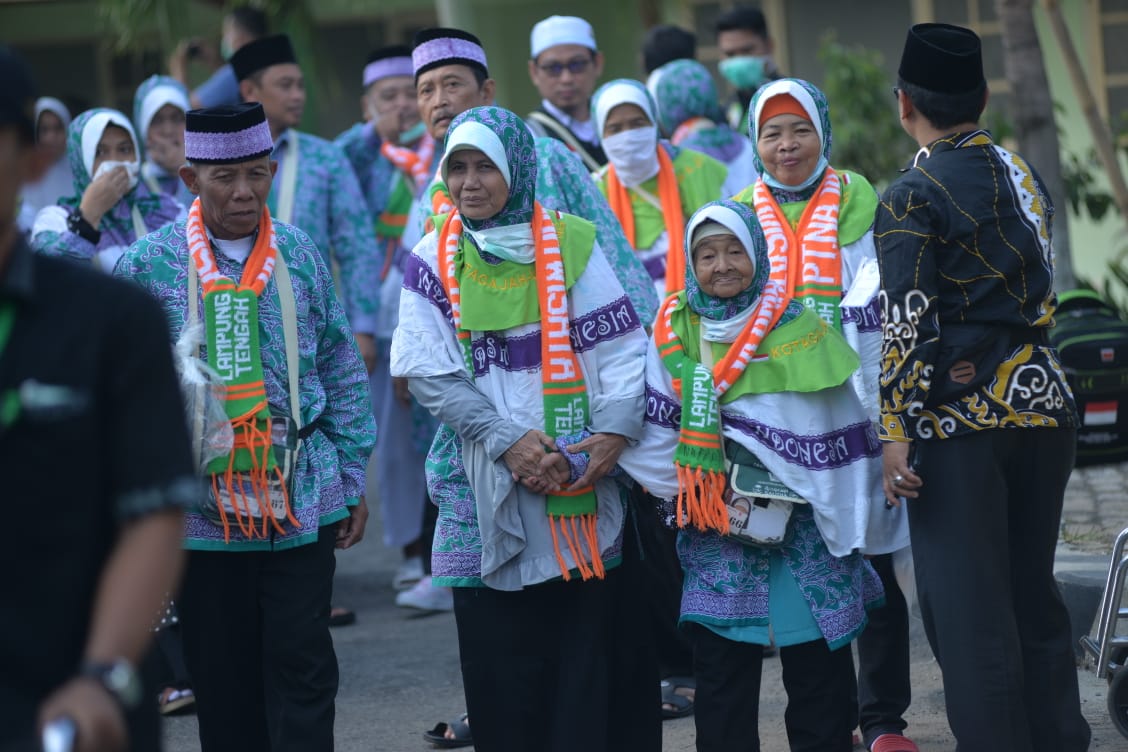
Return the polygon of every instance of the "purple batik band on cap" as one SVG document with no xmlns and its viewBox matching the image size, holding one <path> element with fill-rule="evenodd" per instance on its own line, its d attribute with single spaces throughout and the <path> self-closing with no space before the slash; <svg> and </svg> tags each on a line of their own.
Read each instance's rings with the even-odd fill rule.
<svg viewBox="0 0 1128 752">
<path fill-rule="evenodd" d="M 370 63 L 365 67 L 363 75 L 363 86 L 367 87 L 376 81 L 395 76 L 413 77 L 414 73 L 412 58 L 404 57 L 387 58 Z"/>
<path fill-rule="evenodd" d="M 478 64 L 488 70 L 486 55 L 482 47 L 470 41 L 456 38 L 440 38 L 421 43 L 413 50 L 412 57 L 414 68 L 416 75 L 423 68 L 445 60 L 467 60 Z"/>
<path fill-rule="evenodd" d="M 185 153 L 187 161 L 196 162 L 218 162 L 229 163 L 248 160 L 272 153 L 274 146 L 269 126 L 265 120 L 253 126 L 238 131 L 223 133 L 185 130 Z"/>
</svg>

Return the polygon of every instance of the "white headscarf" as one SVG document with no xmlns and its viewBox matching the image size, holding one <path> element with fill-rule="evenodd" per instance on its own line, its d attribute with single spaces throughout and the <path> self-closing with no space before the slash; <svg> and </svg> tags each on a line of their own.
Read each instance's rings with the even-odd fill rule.
<svg viewBox="0 0 1128 752">
<path fill-rule="evenodd" d="M 466 120 L 448 133 L 445 150 L 439 168 L 439 174 L 445 183 L 448 175 L 448 160 L 455 152 L 475 149 L 480 151 L 490 159 L 502 174 L 507 187 L 511 186 L 512 180 L 505 148 L 496 133 L 480 122 Z M 516 224 L 504 225 L 478 230 L 464 227 L 464 232 L 473 239 L 478 248 L 511 262 L 526 264 L 535 262 L 535 245 L 530 222 Z"/>
<path fill-rule="evenodd" d="M 687 251 L 687 270 L 698 283 L 693 263 L 693 249 L 700 240 L 715 234 L 729 234 L 735 236 L 747 253 L 752 264 L 753 277 L 756 271 L 756 259 L 752 252 L 753 244 L 751 233 L 745 220 L 730 208 L 720 205 L 707 205 L 693 215 L 686 227 L 687 237 L 692 239 Z M 700 319 L 703 339 L 711 342 L 730 343 L 734 341 L 756 309 L 755 302 L 736 315 L 724 320 L 713 320 L 703 315 Z M 705 223 L 712 221 L 724 228 L 721 232 L 702 227 Z"/>
<path fill-rule="evenodd" d="M 123 164 L 131 174 L 131 187 L 136 184 L 139 172 L 140 164 L 139 158 L 140 148 L 136 133 L 128 118 L 117 110 L 105 110 L 92 116 L 83 127 L 81 138 L 81 149 L 83 164 L 92 181 L 97 176 L 93 166 L 95 161 L 98 144 L 107 128 L 112 125 L 117 126 L 125 130 L 133 141 L 135 158 L 130 162 L 120 162 L 114 161 L 112 165 Z M 102 170 L 107 167 L 103 163 Z"/>
</svg>

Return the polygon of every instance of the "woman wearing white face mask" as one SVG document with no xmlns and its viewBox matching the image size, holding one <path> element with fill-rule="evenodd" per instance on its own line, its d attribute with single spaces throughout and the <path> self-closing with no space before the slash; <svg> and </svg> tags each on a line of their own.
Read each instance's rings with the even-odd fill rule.
<svg viewBox="0 0 1128 752">
<path fill-rule="evenodd" d="M 641 83 L 628 79 L 618 79 L 602 86 L 593 97 L 596 124 L 609 164 L 596 174 L 597 182 L 623 227 L 626 235 L 650 274 L 660 297 L 680 291 L 684 285 L 684 230 L 686 218 L 703 205 L 721 197 L 721 189 L 727 177 L 727 168 L 717 160 L 695 151 L 677 148 L 666 142 L 659 143 L 656 109 L 653 99 Z"/>
<path fill-rule="evenodd" d="M 97 108 L 79 115 L 68 128 L 67 151 L 74 177 L 75 195 L 43 209 L 36 217 L 32 232 L 32 246 L 39 253 L 93 262 L 106 271 L 110 271 L 127 248 L 139 238 L 177 219 L 185 210 L 170 196 L 155 193 L 147 186 L 138 182 L 140 165 L 138 157 L 137 139 L 129 119 L 116 110 Z"/>
</svg>

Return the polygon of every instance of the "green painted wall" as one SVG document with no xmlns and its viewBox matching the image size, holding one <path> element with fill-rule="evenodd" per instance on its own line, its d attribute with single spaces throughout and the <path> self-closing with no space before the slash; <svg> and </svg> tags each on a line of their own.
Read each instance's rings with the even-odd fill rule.
<svg viewBox="0 0 1128 752">
<path fill-rule="evenodd" d="M 1087 155 L 1093 141 L 1078 98 L 1047 16 L 1042 6 L 1037 4 L 1036 21 L 1053 99 L 1058 105 L 1057 119 L 1063 154 Z M 1125 218 L 1112 211 L 1098 224 L 1086 215 L 1070 214 L 1073 261 L 1077 277 L 1092 281 L 1108 278 L 1107 264 L 1119 251 L 1128 247 L 1125 235 Z M 1093 61 L 1089 52 L 1094 40 L 1090 39 L 1087 12 L 1090 3 L 1084 0 L 1062 2 L 1064 15 L 1075 45 L 1090 76 L 1090 86 L 1094 86 Z M 1101 171 L 1097 176 L 1098 183 L 1107 190 L 1107 176 Z M 1128 175 L 1128 161 L 1121 152 L 1121 169 Z"/>
</svg>

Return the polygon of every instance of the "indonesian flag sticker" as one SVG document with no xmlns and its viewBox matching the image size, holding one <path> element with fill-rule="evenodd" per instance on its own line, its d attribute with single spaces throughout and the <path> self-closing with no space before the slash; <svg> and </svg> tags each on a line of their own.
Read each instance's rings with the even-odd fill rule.
<svg viewBox="0 0 1128 752">
<path fill-rule="evenodd" d="M 1115 361 L 1115 348 L 1109 347 L 1104 347 L 1100 349 L 1100 356 L 1101 362 L 1105 364 L 1112 363 Z"/>
<path fill-rule="evenodd" d="M 1088 403 L 1085 408 L 1083 422 L 1084 426 L 1097 426 L 1114 425 L 1117 421 L 1118 401 L 1093 402 Z"/>
</svg>

